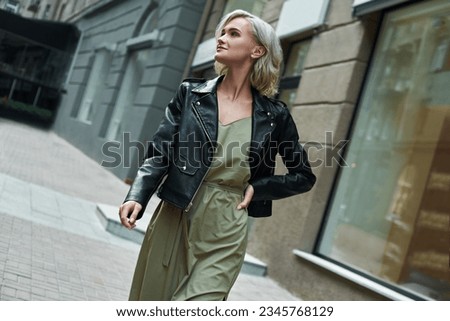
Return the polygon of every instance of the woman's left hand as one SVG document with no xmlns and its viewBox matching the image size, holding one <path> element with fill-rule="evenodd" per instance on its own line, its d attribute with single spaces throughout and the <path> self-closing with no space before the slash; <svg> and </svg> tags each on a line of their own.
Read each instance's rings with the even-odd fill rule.
<svg viewBox="0 0 450 321">
<path fill-rule="evenodd" d="M 248 208 L 249 205 L 253 197 L 254 193 L 254 189 L 252 185 L 249 185 L 246 189 L 244 194 L 244 198 L 242 202 L 239 205 L 238 203 L 237 209 L 239 210 Z"/>
</svg>

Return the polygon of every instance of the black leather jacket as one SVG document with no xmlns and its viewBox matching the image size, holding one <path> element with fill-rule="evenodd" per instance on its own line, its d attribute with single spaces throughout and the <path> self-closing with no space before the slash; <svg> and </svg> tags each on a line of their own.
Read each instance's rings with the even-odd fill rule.
<svg viewBox="0 0 450 321">
<path fill-rule="evenodd" d="M 136 177 L 124 201 L 136 201 L 144 207 L 137 217 L 141 217 L 150 198 L 157 189 L 160 198 L 188 212 L 192 201 L 208 171 L 217 142 L 218 115 L 216 89 L 222 77 L 211 80 L 193 79 L 185 80 L 180 86 L 175 96 L 167 106 L 162 122 L 157 130 L 149 147 L 148 157 L 139 169 Z M 254 196 L 248 208 L 248 216 L 263 217 L 272 215 L 272 200 L 278 199 L 309 191 L 315 183 L 316 178 L 312 172 L 305 152 L 298 141 L 299 138 L 295 124 L 287 108 L 282 102 L 261 95 L 253 88 L 252 140 L 248 150 L 251 175 L 249 182 L 254 188 Z M 288 170 L 287 175 L 274 175 L 275 161 L 278 152 L 281 156 Z"/>
</svg>

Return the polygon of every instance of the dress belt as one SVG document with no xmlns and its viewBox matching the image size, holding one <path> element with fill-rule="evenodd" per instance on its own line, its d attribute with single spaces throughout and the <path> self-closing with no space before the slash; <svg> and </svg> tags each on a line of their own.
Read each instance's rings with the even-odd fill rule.
<svg viewBox="0 0 450 321">
<path fill-rule="evenodd" d="M 243 195 L 243 193 L 245 189 L 245 187 L 234 186 L 222 184 L 214 183 L 215 182 L 204 181 L 203 183 L 204 185 L 212 187 L 217 188 L 231 192 L 236 194 Z"/>
</svg>

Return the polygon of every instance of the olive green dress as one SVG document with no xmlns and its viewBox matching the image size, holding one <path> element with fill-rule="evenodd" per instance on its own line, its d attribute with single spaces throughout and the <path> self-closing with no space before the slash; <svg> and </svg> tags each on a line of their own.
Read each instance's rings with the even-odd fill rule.
<svg viewBox="0 0 450 321">
<path fill-rule="evenodd" d="M 139 255 L 130 293 L 129 300 L 155 300 L 159 301 L 178 300 L 199 300 L 206 301 L 225 300 L 238 275 L 244 260 L 247 243 L 247 210 L 237 210 L 237 206 L 243 199 L 243 194 L 250 176 L 250 171 L 247 161 L 247 151 L 251 136 L 251 116 L 226 125 L 219 124 L 218 139 L 218 147 L 212 164 L 205 179 L 193 201 L 191 209 L 187 213 L 164 201 L 159 204 L 149 224 Z"/>
</svg>

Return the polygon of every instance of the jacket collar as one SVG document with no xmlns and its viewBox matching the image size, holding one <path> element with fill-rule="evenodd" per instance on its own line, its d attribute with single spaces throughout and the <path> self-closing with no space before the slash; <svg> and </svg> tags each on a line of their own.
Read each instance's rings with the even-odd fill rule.
<svg viewBox="0 0 450 321">
<path fill-rule="evenodd" d="M 224 79 L 224 74 L 215 78 L 206 81 L 193 89 L 192 92 L 196 93 L 207 94 L 216 93 L 218 84 Z M 253 104 L 254 108 L 254 112 L 258 112 L 267 113 L 267 101 L 265 101 L 266 97 L 263 96 L 252 86 Z"/>
<path fill-rule="evenodd" d="M 216 93 L 218 84 L 223 80 L 224 76 L 222 75 L 210 80 L 208 80 L 196 87 L 192 90 L 192 92 L 197 93 Z"/>
<path fill-rule="evenodd" d="M 250 163 L 253 175 L 261 158 L 262 148 L 265 142 L 269 137 L 271 132 L 275 129 L 277 125 L 270 107 L 271 103 L 267 97 L 261 95 L 256 89 L 252 87 L 253 103 L 253 107 L 251 145 L 252 151 L 256 153 L 255 157 L 250 157 Z M 193 89 L 191 92 L 202 95 L 193 101 L 193 107 L 196 111 L 211 142 L 214 144 L 217 139 L 218 122 L 217 101 L 216 94 L 218 85 L 224 76 L 220 76 L 206 81 Z M 216 106 L 216 108 L 211 108 L 211 106 Z"/>
</svg>

